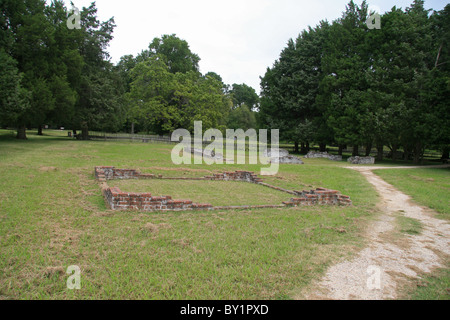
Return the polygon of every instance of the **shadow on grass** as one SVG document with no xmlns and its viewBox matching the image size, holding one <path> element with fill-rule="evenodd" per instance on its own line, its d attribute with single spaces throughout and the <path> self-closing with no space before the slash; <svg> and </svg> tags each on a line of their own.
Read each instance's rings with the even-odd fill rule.
<svg viewBox="0 0 450 320">
<path fill-rule="evenodd" d="M 25 140 L 21 139 L 17 139 L 15 136 L 6 134 L 0 134 L 0 143 L 5 144 L 25 144 L 42 145 L 47 144 L 51 141 L 73 141 L 73 139 L 61 137 L 51 136 L 48 135 L 40 136 L 27 135 L 27 139 Z"/>
<path fill-rule="evenodd" d="M 27 139 L 23 140 L 24 139 L 16 139 L 16 132 L 8 130 L 0 130 L 0 143 L 17 143 L 40 144 L 45 144 L 52 141 L 77 141 L 82 142 L 85 140 L 78 140 L 72 137 L 71 137 L 49 133 L 43 133 L 42 135 L 38 135 L 37 132 L 27 132 Z M 102 140 L 88 140 L 89 142 L 98 141 L 104 141 Z"/>
</svg>

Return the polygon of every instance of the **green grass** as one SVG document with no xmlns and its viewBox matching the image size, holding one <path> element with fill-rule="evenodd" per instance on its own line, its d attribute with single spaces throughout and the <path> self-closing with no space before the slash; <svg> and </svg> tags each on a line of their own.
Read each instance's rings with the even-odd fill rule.
<svg viewBox="0 0 450 320">
<path fill-rule="evenodd" d="M 433 209 L 439 213 L 438 218 L 450 220 L 450 168 L 422 168 L 420 169 L 410 169 L 406 170 L 402 169 L 374 170 L 374 172 L 386 181 L 394 186 L 406 194 L 410 195 L 417 203 Z"/>
<path fill-rule="evenodd" d="M 108 186 L 115 186 L 126 192 L 140 192 L 138 193 L 149 192 L 156 196 L 163 196 L 170 195 L 174 199 L 187 200 L 191 200 L 195 203 L 208 203 L 214 206 L 233 206 L 256 205 L 280 205 L 284 201 L 288 201 L 292 195 L 262 186 L 257 185 L 244 182 L 224 181 L 192 181 L 170 180 L 161 180 L 118 180 L 110 181 Z"/>
<path fill-rule="evenodd" d="M 113 166 L 178 176 L 204 176 L 214 172 L 248 170 L 259 173 L 260 167 L 255 165 L 173 165 L 170 159 L 172 145 L 94 141 L 83 142 L 64 137 L 60 132 L 46 131 L 42 138 L 31 132 L 27 141 L 18 141 L 5 131 L 0 137 L 0 299 L 289 299 L 314 279 L 320 277 L 329 265 L 342 257 L 353 253 L 364 245 L 360 235 L 376 212 L 373 208 L 377 200 L 375 191 L 358 173 L 333 166 L 323 167 L 320 161 L 311 161 L 312 166 L 281 166 L 279 176 L 270 179 L 279 185 L 299 188 L 307 186 L 336 188 L 354 199 L 354 207 L 317 207 L 282 209 L 235 210 L 228 211 L 159 213 L 115 212 L 107 210 L 94 175 L 94 166 Z M 73 264 L 81 267 L 81 290 L 70 291 L 66 287 L 66 269 Z M 278 203 L 276 192 L 268 188 L 254 189 L 250 201 L 269 196 L 270 200 Z M 208 190 L 220 204 L 237 199 L 232 192 L 223 191 L 218 193 Z M 243 187 L 261 187 L 243 183 Z M 191 192 L 190 188 L 184 186 L 183 190 Z"/>
<path fill-rule="evenodd" d="M 421 223 L 421 222 L 416 219 L 411 218 L 403 216 L 398 216 L 397 218 L 396 216 L 396 221 L 399 227 L 401 233 L 404 233 L 410 235 L 417 235 L 421 234 L 423 227 Z"/>
<path fill-rule="evenodd" d="M 94 174 L 94 166 L 110 166 L 139 169 L 143 172 L 158 173 L 168 176 L 203 176 L 225 171 L 247 170 L 259 173 L 260 165 L 189 165 L 175 166 L 170 159 L 172 145 L 122 142 L 78 141 L 66 137 L 66 131 L 46 131 L 42 138 L 28 131 L 28 141 L 17 141 L 9 131 L 0 131 L 0 299 L 290 299 L 313 280 L 321 277 L 329 265 L 356 252 L 365 245 L 361 234 L 378 213 L 375 208 L 377 196 L 372 186 L 358 173 L 341 167 L 346 164 L 320 159 L 305 159 L 305 166 L 281 165 L 278 176 L 263 178 L 266 182 L 290 189 L 298 190 L 324 187 L 338 190 L 352 198 L 354 206 L 348 207 L 332 207 L 324 206 L 284 209 L 233 210 L 228 211 L 155 213 L 115 212 L 107 210 Z M 235 201 L 243 204 L 237 195 L 245 192 L 251 194 L 244 201 L 259 201 L 260 195 L 278 203 L 277 195 L 286 196 L 282 193 L 243 183 L 244 190 L 224 188 L 220 193 L 206 187 L 208 197 L 220 204 Z M 81 290 L 70 291 L 66 287 L 66 269 L 73 264 L 81 267 Z M 185 186 L 173 191 L 187 192 L 179 196 L 190 196 L 196 189 Z"/>
</svg>

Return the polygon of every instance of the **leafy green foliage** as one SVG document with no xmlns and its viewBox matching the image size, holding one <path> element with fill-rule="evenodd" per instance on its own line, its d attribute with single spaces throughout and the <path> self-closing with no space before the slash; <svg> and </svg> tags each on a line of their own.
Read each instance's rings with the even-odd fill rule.
<svg viewBox="0 0 450 320">
<path fill-rule="evenodd" d="M 22 77 L 17 68 L 17 62 L 1 48 L 0 50 L 0 114 L 2 115 L 0 118 L 0 125 L 5 125 L 9 122 L 16 122 L 19 115 L 24 113 L 29 107 L 29 94 L 27 90 L 22 87 Z"/>
<path fill-rule="evenodd" d="M 10 83 L 2 93 L 3 102 L 1 108 L 2 113 L 8 113 L 3 118 L 6 125 L 12 125 L 24 129 L 26 125 L 39 126 L 46 124 L 62 125 L 76 129 L 81 123 L 98 128 L 117 128 L 122 125 L 121 98 L 124 86 L 120 83 L 122 79 L 116 75 L 116 70 L 108 60 L 109 56 L 106 50 L 115 25 L 113 19 L 100 23 L 97 19 L 97 10 L 94 3 L 81 11 L 81 29 L 69 30 L 66 23 L 69 13 L 62 1 L 53 1 L 49 4 L 42 0 L 18 1 L 5 0 L 1 4 L 2 12 L 0 19 L 2 26 L 0 33 L 0 41 L 2 45 L 2 63 L 5 67 L 2 78 Z M 30 99 L 23 99 L 26 95 Z M 27 137 L 23 133 L 22 138 Z"/>
<path fill-rule="evenodd" d="M 320 114 L 316 100 L 320 81 L 323 77 L 321 62 L 323 47 L 329 27 L 328 22 L 321 22 L 320 27 L 303 31 L 296 40 L 290 40 L 287 46 L 282 52 L 279 59 L 275 63 L 272 69 L 268 69 L 267 73 L 262 79 L 262 88 L 261 109 L 259 120 L 263 126 L 282 129 L 282 138 L 288 141 L 299 142 L 322 141 L 323 137 L 317 133 L 321 132 L 326 135 L 326 130 L 321 130 L 323 123 L 318 118 Z"/>
<path fill-rule="evenodd" d="M 230 102 L 223 92 L 223 84 L 213 77 L 209 76 L 204 77 L 194 71 L 172 73 L 161 56 L 151 56 L 147 61 L 139 63 L 131 71 L 132 82 L 130 92 L 126 95 L 129 106 L 129 116 L 131 120 L 140 123 L 146 130 L 161 134 L 169 133 L 179 128 L 184 128 L 192 131 L 194 127 L 194 121 L 203 121 L 203 128 L 223 128 L 225 117 L 230 107 Z"/>
<path fill-rule="evenodd" d="M 233 84 L 230 93 L 232 94 L 234 107 L 242 106 L 244 104 L 248 106 L 252 110 L 257 110 L 259 103 L 259 97 L 254 89 L 244 83 L 245 84 Z"/>
<path fill-rule="evenodd" d="M 142 52 L 137 58 L 137 62 L 145 61 L 152 57 L 156 57 L 157 56 L 164 61 L 170 72 L 174 74 L 179 72 L 182 73 L 186 73 L 192 71 L 199 72 L 199 63 L 200 59 L 198 55 L 194 53 L 192 53 L 187 42 L 179 38 L 174 34 L 170 35 L 164 35 L 160 38 L 156 38 L 149 44 L 149 49 Z"/>
<path fill-rule="evenodd" d="M 295 142 L 346 145 L 354 145 L 354 155 L 358 155 L 358 146 L 365 145 L 369 151 L 375 143 L 382 157 L 383 146 L 389 146 L 394 152 L 401 146 L 407 159 L 409 154 L 414 154 L 415 163 L 420 161 L 426 147 L 435 146 L 449 153 L 449 86 L 448 43 L 450 5 L 440 12 L 429 13 L 423 6 L 423 1 L 415 0 L 411 6 L 404 11 L 395 7 L 381 17 L 381 30 L 371 30 L 367 28 L 368 6 L 364 0 L 359 7 L 351 0 L 341 18 L 331 23 L 323 22 L 315 28 L 303 31 L 295 41 L 291 39 L 272 68 L 268 69 L 261 82 L 262 90 L 261 111 L 258 118 L 262 126 L 282 129 L 283 140 Z"/>
<path fill-rule="evenodd" d="M 230 111 L 228 118 L 227 127 L 230 129 L 243 129 L 245 132 L 249 129 L 253 129 L 257 127 L 257 124 L 255 114 L 247 105 L 244 104 Z"/>
</svg>

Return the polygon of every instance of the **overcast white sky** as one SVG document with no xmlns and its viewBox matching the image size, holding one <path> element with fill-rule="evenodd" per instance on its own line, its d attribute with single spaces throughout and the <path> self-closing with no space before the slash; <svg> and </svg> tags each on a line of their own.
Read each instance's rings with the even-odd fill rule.
<svg viewBox="0 0 450 320">
<path fill-rule="evenodd" d="M 107 0 L 97 0 L 98 16 L 102 22 L 114 17 L 117 26 L 109 50 L 114 64 L 124 55 L 131 54 L 135 56 L 147 47 L 154 38 L 166 34 L 175 34 L 188 42 L 192 51 L 200 56 L 200 72 L 205 73 L 212 71 L 219 73 L 226 84 L 245 83 L 260 93 L 260 76 L 264 75 L 267 67 L 271 67 L 290 38 L 296 38 L 300 32 L 309 26 L 315 26 L 322 20 L 331 21 L 341 16 L 349 0 L 227 0 L 223 1 L 213 0 L 167 0 L 161 1 L 129 0 L 125 1 Z M 404 8 L 409 6 L 414 0 L 368 0 L 369 5 L 379 8 L 382 14 L 395 6 Z M 425 7 L 437 10 L 443 9 L 448 2 L 447 0 L 425 0 Z M 71 0 L 78 9 L 89 6 L 92 0 Z M 65 0 L 66 6 L 70 8 L 70 0 Z M 354 1 L 360 5 L 360 0 Z"/>
</svg>

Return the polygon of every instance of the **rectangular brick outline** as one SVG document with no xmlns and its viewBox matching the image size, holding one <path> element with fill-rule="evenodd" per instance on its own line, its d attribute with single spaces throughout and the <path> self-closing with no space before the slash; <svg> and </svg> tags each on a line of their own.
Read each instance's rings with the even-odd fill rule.
<svg viewBox="0 0 450 320">
<path fill-rule="evenodd" d="M 323 205 L 335 205 L 348 206 L 352 204 L 349 196 L 342 195 L 339 191 L 322 188 L 308 191 L 293 191 L 273 186 L 262 181 L 254 172 L 244 171 L 226 172 L 201 178 L 171 177 L 163 177 L 162 175 L 144 174 L 137 170 L 129 169 L 117 169 L 111 166 L 103 166 L 99 167 L 95 167 L 95 177 L 99 181 L 104 199 L 106 204 L 109 209 L 123 211 L 134 210 L 150 212 L 169 211 L 208 210 L 256 209 L 265 208 L 281 208 L 302 206 Z M 197 204 L 190 200 L 174 200 L 171 196 L 155 197 L 150 193 L 131 193 L 123 192 L 117 187 L 109 188 L 107 181 L 117 179 L 150 179 L 173 180 L 212 181 L 239 181 L 257 184 L 296 196 L 296 197 L 279 205 L 219 206 L 215 207 L 210 204 Z"/>
</svg>

